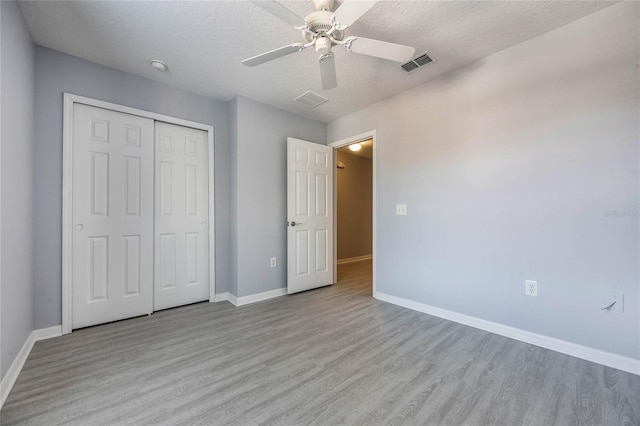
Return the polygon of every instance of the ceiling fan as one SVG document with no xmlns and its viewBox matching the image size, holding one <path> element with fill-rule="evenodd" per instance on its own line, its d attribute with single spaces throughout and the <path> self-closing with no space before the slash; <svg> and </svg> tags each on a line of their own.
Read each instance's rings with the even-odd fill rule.
<svg viewBox="0 0 640 426">
<path fill-rule="evenodd" d="M 346 36 L 345 31 L 372 7 L 378 0 L 363 1 L 359 0 L 346 0 L 333 12 L 334 0 L 313 0 L 316 11 L 303 18 L 298 15 L 275 0 L 260 0 L 253 3 L 301 31 L 304 43 L 295 43 L 269 51 L 242 61 L 245 66 L 255 66 L 294 53 L 299 52 L 308 47 L 314 46 L 316 51 L 319 55 L 319 63 L 323 90 L 337 88 L 337 82 L 334 56 L 331 50 L 333 46 L 340 45 L 352 52 L 372 56 L 402 63 L 409 61 L 415 53 L 415 48 L 367 38 L 354 36 Z"/>
</svg>

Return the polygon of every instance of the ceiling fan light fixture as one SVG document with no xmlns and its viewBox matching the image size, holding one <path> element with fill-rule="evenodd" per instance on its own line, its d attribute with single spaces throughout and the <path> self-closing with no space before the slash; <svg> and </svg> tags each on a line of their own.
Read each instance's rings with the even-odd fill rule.
<svg viewBox="0 0 640 426">
<path fill-rule="evenodd" d="M 329 39 L 328 37 L 322 36 L 323 37 L 318 37 L 315 43 L 315 48 L 316 52 L 320 55 L 324 55 L 329 53 L 331 50 L 332 43 Z"/>
<path fill-rule="evenodd" d="M 362 147 L 360 143 L 357 143 L 349 145 L 349 149 L 354 152 L 360 151 L 360 150 Z"/>
</svg>

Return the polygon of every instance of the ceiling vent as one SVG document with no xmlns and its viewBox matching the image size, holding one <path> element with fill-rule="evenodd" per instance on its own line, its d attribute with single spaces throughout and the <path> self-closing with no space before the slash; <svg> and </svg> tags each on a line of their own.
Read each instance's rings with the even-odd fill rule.
<svg viewBox="0 0 640 426">
<path fill-rule="evenodd" d="M 311 108 L 314 108 L 328 101 L 329 99 L 311 91 L 307 91 L 294 100 L 299 102 Z"/>
<path fill-rule="evenodd" d="M 405 70 L 406 72 L 410 73 L 434 61 L 427 53 L 423 53 L 412 60 L 406 63 L 401 65 L 401 68 Z"/>
</svg>

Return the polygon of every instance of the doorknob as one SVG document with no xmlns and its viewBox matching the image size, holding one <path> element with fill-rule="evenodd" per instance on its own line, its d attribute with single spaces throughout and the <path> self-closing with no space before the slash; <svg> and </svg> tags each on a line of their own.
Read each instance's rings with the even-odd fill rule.
<svg viewBox="0 0 640 426">
<path fill-rule="evenodd" d="M 294 227 L 297 225 L 302 225 L 302 223 L 301 222 L 297 222 L 294 221 L 290 222 L 290 224 L 293 228 Z"/>
<path fill-rule="evenodd" d="M 74 228 L 76 229 L 74 230 L 80 231 L 84 229 L 82 228 L 84 228 L 82 224 L 76 224 Z"/>
</svg>

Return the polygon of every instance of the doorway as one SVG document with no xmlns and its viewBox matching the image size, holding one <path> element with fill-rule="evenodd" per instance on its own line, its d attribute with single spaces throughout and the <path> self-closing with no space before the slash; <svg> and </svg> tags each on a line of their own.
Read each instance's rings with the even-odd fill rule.
<svg viewBox="0 0 640 426">
<path fill-rule="evenodd" d="M 335 275 L 333 281 L 337 283 L 354 275 L 372 277 L 372 294 L 375 298 L 376 269 L 375 264 L 376 240 L 376 192 L 375 129 L 328 145 L 334 149 L 335 176 L 334 183 L 334 215 L 336 222 L 334 229 Z"/>
</svg>

